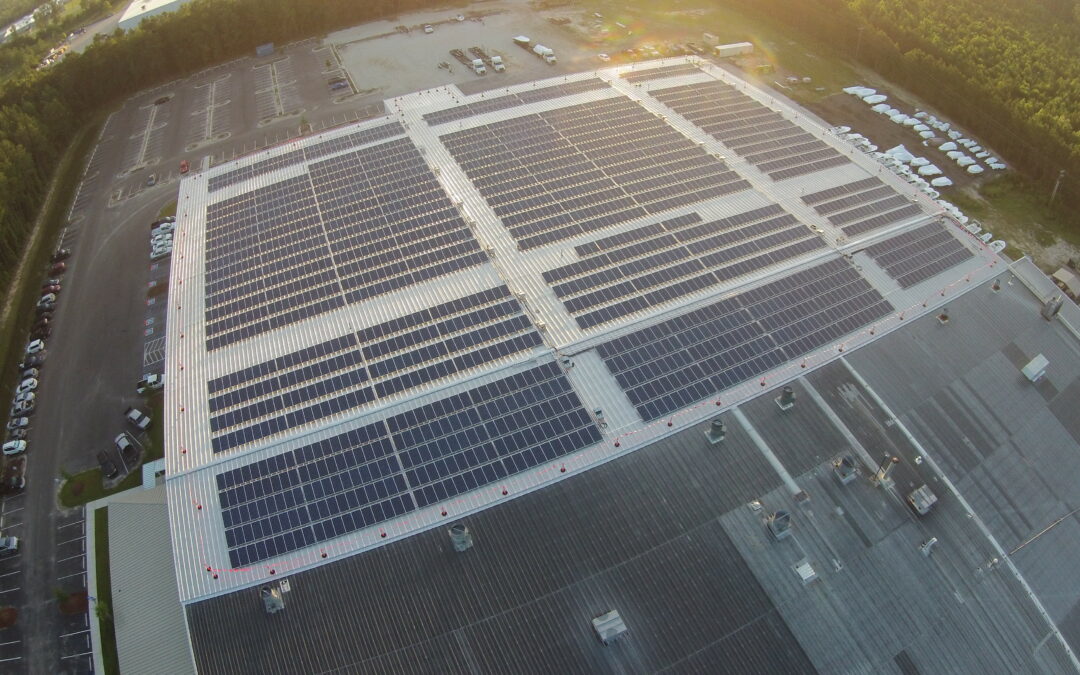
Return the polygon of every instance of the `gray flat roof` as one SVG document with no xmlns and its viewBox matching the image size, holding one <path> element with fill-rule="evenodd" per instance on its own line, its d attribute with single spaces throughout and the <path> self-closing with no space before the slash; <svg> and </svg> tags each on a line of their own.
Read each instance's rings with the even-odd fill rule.
<svg viewBox="0 0 1080 675">
<path fill-rule="evenodd" d="M 1070 656 L 1039 610 L 1042 606 L 1073 645 L 1080 645 L 1079 523 L 1073 515 L 1010 556 L 1041 604 L 1037 606 L 986 537 L 981 525 L 1009 552 L 1080 504 L 1079 451 L 1080 358 L 1075 326 L 1038 316 L 1042 299 L 1003 270 L 999 292 L 988 283 L 972 284 L 948 303 L 949 323 L 928 315 L 792 381 L 797 405 L 782 413 L 773 388 L 738 406 L 748 426 L 726 411 L 727 439 L 712 446 L 701 423 L 565 480 L 465 517 L 476 544 L 465 553 L 454 553 L 444 526 L 289 576 L 284 611 L 268 616 L 254 588 L 189 604 L 186 609 L 199 672 L 392 672 L 396 673 L 581 672 L 1076 672 Z M 589 620 L 614 608 L 630 629 L 626 639 L 607 648 L 597 641 Z M 907 492 L 925 482 L 940 499 L 932 512 L 920 519 L 902 501 Z M 793 535 L 778 542 L 767 535 L 762 518 L 780 508 L 793 514 Z M 843 487 L 831 473 L 833 459 L 854 454 L 861 476 Z M 1019 369 L 1038 352 L 1051 362 L 1045 379 L 1036 385 L 1024 379 Z M 886 489 L 868 480 L 882 454 L 901 458 Z M 804 584 L 793 568 L 805 561 L 817 579 Z M 929 557 L 919 547 L 933 537 L 939 540 Z M 810 498 L 795 497 L 787 477 Z"/>
</svg>

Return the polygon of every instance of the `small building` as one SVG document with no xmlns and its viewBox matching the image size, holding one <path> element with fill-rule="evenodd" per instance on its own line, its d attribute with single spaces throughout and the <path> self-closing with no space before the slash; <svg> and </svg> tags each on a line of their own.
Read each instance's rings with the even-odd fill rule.
<svg viewBox="0 0 1080 675">
<path fill-rule="evenodd" d="M 1068 267 L 1062 267 L 1055 272 L 1052 276 L 1053 281 L 1074 300 L 1080 297 L 1080 275 Z"/>
<path fill-rule="evenodd" d="M 117 26 L 125 31 L 135 29 L 144 18 L 156 15 L 175 11 L 189 0 L 134 0 L 124 12 Z"/>
</svg>

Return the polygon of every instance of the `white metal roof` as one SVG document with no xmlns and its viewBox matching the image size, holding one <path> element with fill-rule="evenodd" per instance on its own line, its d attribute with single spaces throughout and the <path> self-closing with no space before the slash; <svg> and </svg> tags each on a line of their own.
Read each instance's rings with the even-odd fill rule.
<svg viewBox="0 0 1080 675">
<path fill-rule="evenodd" d="M 703 72 L 634 84 L 618 77 L 625 67 L 510 87 L 510 92 L 599 76 L 612 87 L 515 107 L 429 128 L 423 114 L 482 99 L 483 93 L 467 97 L 445 87 L 388 100 L 390 115 L 291 142 L 185 178 L 181 183 L 168 311 L 165 410 L 167 481 L 174 549 L 181 599 L 188 602 L 261 582 L 271 575 L 301 569 L 382 544 L 559 479 L 562 475 L 603 462 L 715 415 L 717 402 L 709 400 L 657 423 L 644 424 L 592 347 L 601 342 L 821 261 L 859 250 L 864 245 L 937 216 L 941 208 L 801 111 L 707 63 L 699 63 Z M 387 123 L 397 119 L 492 258 L 489 262 L 271 331 L 208 353 L 205 348 L 204 230 L 208 205 L 306 172 L 308 163 L 294 164 L 209 193 L 209 178 L 309 145 Z M 502 483 L 459 496 L 445 517 L 437 506 L 417 510 L 393 521 L 245 569 L 230 569 L 215 481 L 217 473 L 289 450 L 504 376 L 564 354 L 572 355 L 574 366 L 566 374 L 588 410 L 603 410 L 605 440 L 552 466 L 542 466 L 515 475 Z M 631 97 L 708 151 L 721 158 L 754 188 L 522 252 L 484 199 L 437 137 L 453 131 L 621 94 Z M 210 447 L 207 383 L 214 378 L 395 317 L 503 284 L 517 294 L 533 322 L 544 324 L 545 345 L 253 443 L 215 456 Z M 572 246 L 695 210 L 706 221 L 733 215 L 774 202 L 823 234 L 827 248 L 587 331 L 582 331 L 541 276 L 543 272 L 573 261 Z M 849 158 L 851 163 L 777 182 L 649 95 L 649 90 L 714 79 L 730 83 L 759 102 L 779 112 Z M 837 228 L 801 201 L 803 195 L 873 176 L 919 204 L 925 214 L 848 241 Z M 903 291 L 866 255 L 859 255 L 866 279 L 908 316 L 935 306 L 921 296 L 937 278 Z M 939 276 L 978 278 L 994 273 L 995 255 L 965 233 L 956 235 L 979 256 Z M 788 379 L 837 355 L 832 345 L 766 376 L 772 382 Z M 855 347 L 899 325 L 905 317 L 896 315 L 844 341 L 843 346 Z M 754 395 L 761 387 L 755 380 L 723 392 L 724 408 Z M 698 61 L 682 58 L 663 60 L 664 65 Z"/>
</svg>

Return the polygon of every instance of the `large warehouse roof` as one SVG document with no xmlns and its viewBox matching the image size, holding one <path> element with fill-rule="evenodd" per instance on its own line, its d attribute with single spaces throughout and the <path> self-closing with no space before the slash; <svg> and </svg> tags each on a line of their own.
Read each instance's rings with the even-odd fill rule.
<svg viewBox="0 0 1080 675">
<path fill-rule="evenodd" d="M 942 217 L 937 206 L 799 112 L 712 66 L 677 59 L 659 68 L 613 69 L 463 97 L 451 89 L 431 90 L 389 101 L 390 116 L 302 139 L 183 180 L 169 306 L 166 458 L 171 521 L 181 600 L 199 600 L 370 549 L 555 482 L 664 438 L 889 332 L 998 271 L 998 256 Z"/>
</svg>

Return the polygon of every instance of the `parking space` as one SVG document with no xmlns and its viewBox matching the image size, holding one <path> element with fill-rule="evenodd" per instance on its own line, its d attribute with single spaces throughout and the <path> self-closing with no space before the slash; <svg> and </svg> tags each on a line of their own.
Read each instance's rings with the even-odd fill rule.
<svg viewBox="0 0 1080 675">
<path fill-rule="evenodd" d="M 193 109 L 187 122 L 185 150 L 193 150 L 211 141 L 221 141 L 231 135 L 232 127 L 231 103 L 233 99 L 234 79 L 231 73 L 224 73 L 213 78 L 196 84 L 192 86 L 191 105 Z"/>
<path fill-rule="evenodd" d="M 88 613 L 96 600 L 92 597 L 87 586 L 85 523 L 84 510 L 80 508 L 59 516 L 56 521 L 56 571 L 55 588 L 60 589 L 59 595 L 68 599 L 67 604 L 62 600 L 58 603 L 59 619 L 55 624 L 59 660 L 53 672 L 62 673 L 85 673 L 93 671 L 93 663 Z"/>
<path fill-rule="evenodd" d="M 6 496 L 0 503 L 0 532 L 4 536 L 14 536 L 20 538 L 20 550 L 13 554 L 0 555 L 0 607 L 21 607 L 25 601 L 24 576 L 22 568 L 24 561 L 21 543 L 23 539 L 26 497 L 21 494 Z M 0 617 L 0 672 L 8 673 L 27 672 L 24 654 L 25 649 L 23 632 L 19 623 L 4 628 L 5 621 Z"/>
</svg>

